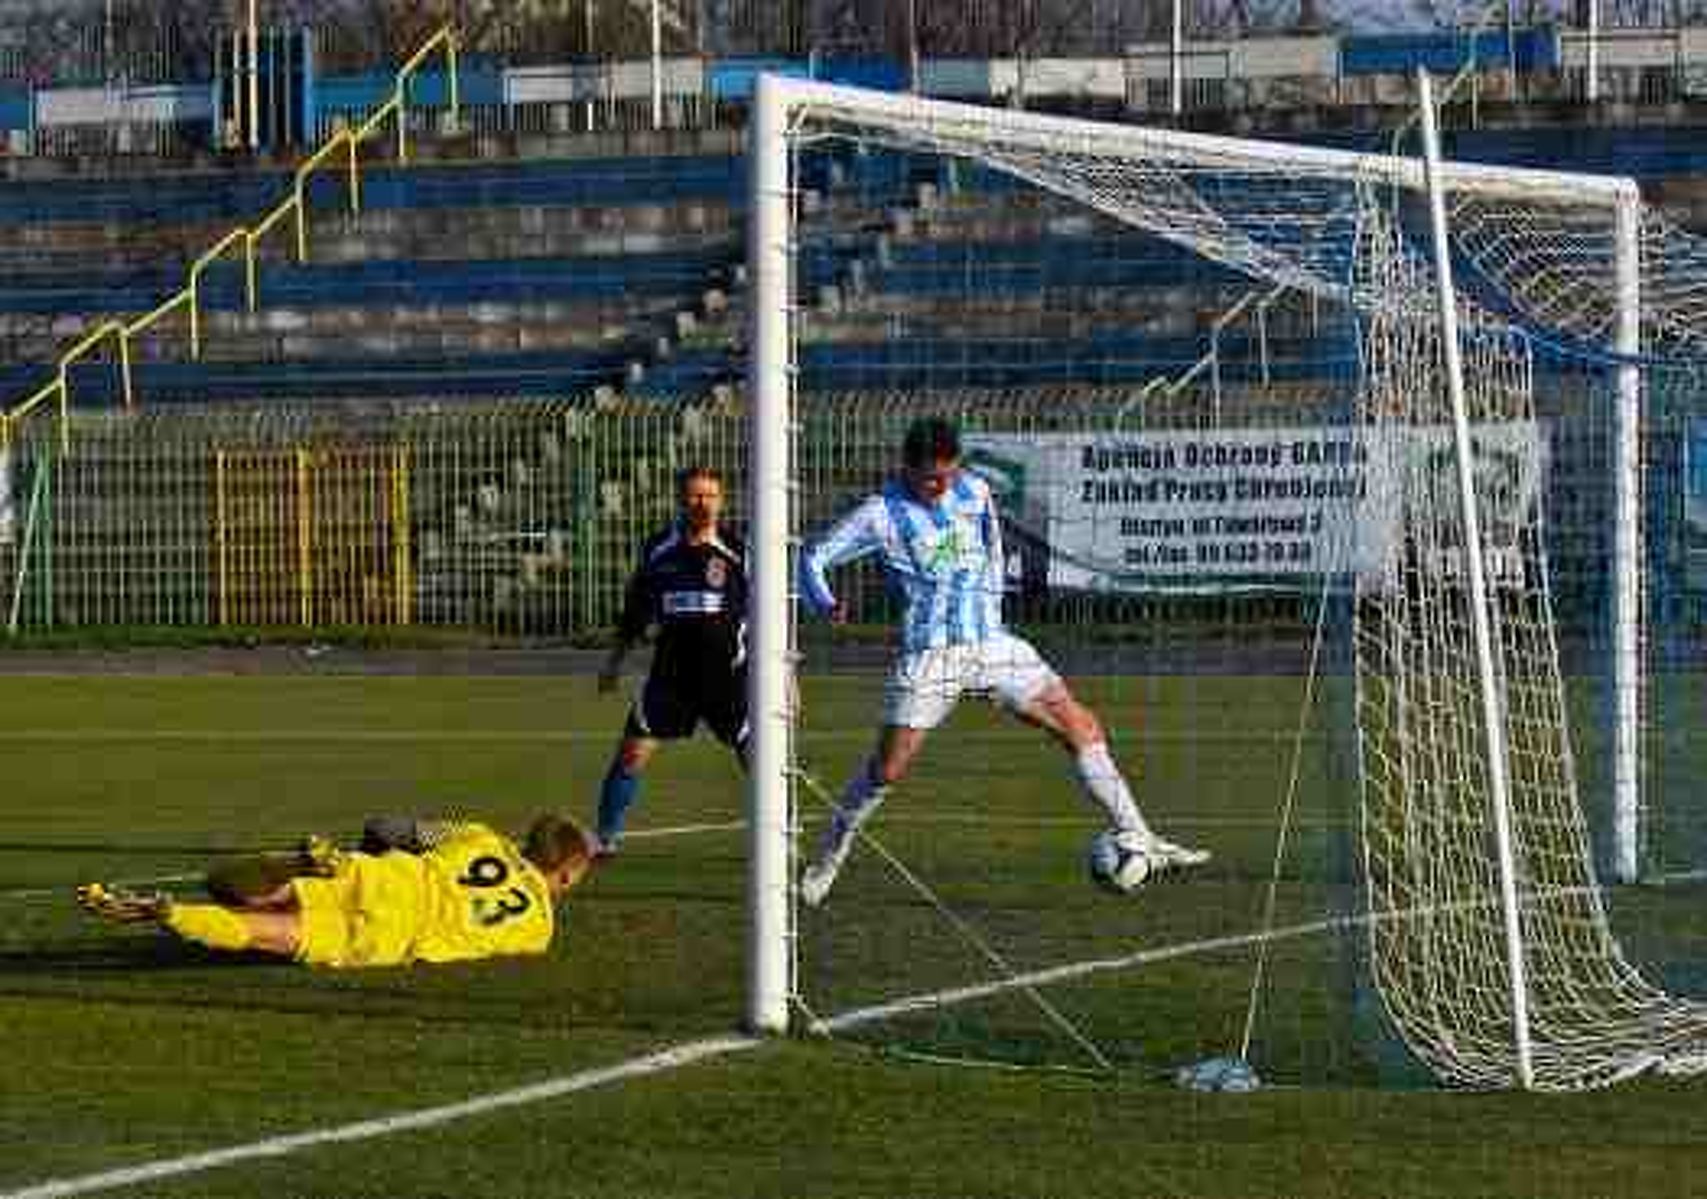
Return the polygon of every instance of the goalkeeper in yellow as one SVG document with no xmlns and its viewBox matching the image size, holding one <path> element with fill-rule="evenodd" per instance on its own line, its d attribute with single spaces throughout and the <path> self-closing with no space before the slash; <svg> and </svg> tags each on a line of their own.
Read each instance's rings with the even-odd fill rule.
<svg viewBox="0 0 1707 1199">
<path fill-rule="evenodd" d="M 343 852 L 321 837 L 308 838 L 298 855 L 238 859 L 211 870 L 206 881 L 213 903 L 192 903 L 165 896 L 127 893 L 98 883 L 77 888 L 77 900 L 85 909 L 110 922 L 156 924 L 187 941 L 215 950 L 274 954 L 317 967 L 352 968 L 447 962 L 546 952 L 555 934 L 557 900 L 583 878 L 593 855 L 589 836 L 570 819 L 547 814 L 536 819 L 519 844 L 478 823 L 382 818 L 368 820 L 359 850 Z"/>
</svg>

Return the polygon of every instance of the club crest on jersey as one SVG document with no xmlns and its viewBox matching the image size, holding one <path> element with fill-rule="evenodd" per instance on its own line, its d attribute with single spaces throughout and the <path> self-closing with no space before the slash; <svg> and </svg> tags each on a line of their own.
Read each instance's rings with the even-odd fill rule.
<svg viewBox="0 0 1707 1199">
<path fill-rule="evenodd" d="M 706 584 L 710 587 L 716 589 L 721 589 L 726 585 L 728 574 L 727 564 L 719 557 L 713 556 L 708 560 L 705 573 Z"/>
<path fill-rule="evenodd" d="M 926 544 L 923 566 L 927 573 L 940 575 L 952 572 L 958 565 L 964 549 L 959 529 L 950 528 L 938 536 L 933 544 Z"/>
</svg>

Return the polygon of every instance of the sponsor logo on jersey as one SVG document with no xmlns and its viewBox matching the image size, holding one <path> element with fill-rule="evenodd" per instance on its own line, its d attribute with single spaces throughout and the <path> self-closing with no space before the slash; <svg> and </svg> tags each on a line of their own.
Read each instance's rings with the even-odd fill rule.
<svg viewBox="0 0 1707 1199">
<path fill-rule="evenodd" d="M 926 541 L 924 568 L 927 573 L 937 575 L 951 573 L 959 564 L 964 548 L 959 528 L 955 525 L 942 533 L 936 539 L 934 545 Z"/>
<path fill-rule="evenodd" d="M 712 591 L 672 591 L 663 593 L 661 605 L 663 614 L 667 616 L 698 615 L 713 615 L 722 613 L 725 609 L 725 597 L 719 593 Z"/>
</svg>

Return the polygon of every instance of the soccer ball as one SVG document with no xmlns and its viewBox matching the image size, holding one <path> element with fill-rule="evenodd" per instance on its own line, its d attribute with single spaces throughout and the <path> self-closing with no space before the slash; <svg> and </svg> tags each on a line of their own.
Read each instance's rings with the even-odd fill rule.
<svg viewBox="0 0 1707 1199">
<path fill-rule="evenodd" d="M 1110 829 L 1098 833 L 1089 845 L 1088 864 L 1091 877 L 1098 885 L 1120 894 L 1129 894 L 1143 885 L 1152 873 L 1152 863 L 1137 834 Z"/>
</svg>

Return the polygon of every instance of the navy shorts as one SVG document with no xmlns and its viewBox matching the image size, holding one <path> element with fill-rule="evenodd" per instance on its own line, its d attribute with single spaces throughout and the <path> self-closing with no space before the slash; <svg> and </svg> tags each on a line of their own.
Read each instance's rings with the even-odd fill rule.
<svg viewBox="0 0 1707 1199">
<path fill-rule="evenodd" d="M 745 671 L 738 671 L 702 681 L 649 676 L 630 711 L 625 729 L 626 736 L 667 740 L 691 737 L 702 720 L 718 739 L 733 748 L 743 746 L 749 735 Z"/>
</svg>

